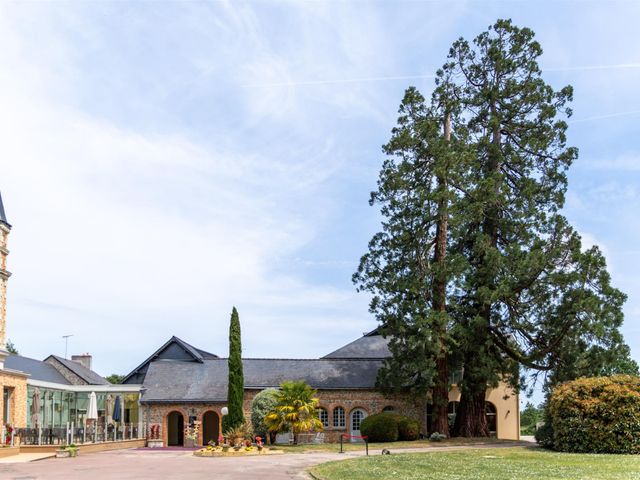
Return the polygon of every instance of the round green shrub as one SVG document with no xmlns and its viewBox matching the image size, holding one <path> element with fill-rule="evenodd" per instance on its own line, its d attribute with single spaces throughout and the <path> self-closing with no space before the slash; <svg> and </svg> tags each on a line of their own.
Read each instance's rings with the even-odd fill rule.
<svg viewBox="0 0 640 480">
<path fill-rule="evenodd" d="M 274 408 L 277 403 L 276 395 L 277 389 L 269 388 L 258 393 L 253 399 L 251 407 L 251 421 L 255 435 L 266 438 L 268 432 L 268 428 L 264 422 L 265 416 Z"/>
<path fill-rule="evenodd" d="M 580 453 L 640 453 L 640 378 L 628 375 L 616 375 L 608 377 L 583 378 L 562 384 L 553 391 L 549 399 L 548 412 L 551 423 L 549 430 L 553 432 L 553 448 L 560 451 Z"/>
<path fill-rule="evenodd" d="M 395 415 L 386 413 L 378 413 L 365 418 L 360 425 L 360 431 L 363 436 L 367 436 L 370 442 L 392 442 L 397 441 L 399 436 L 398 425 Z"/>
<path fill-rule="evenodd" d="M 420 423 L 414 419 L 409 417 L 401 417 L 398 421 L 399 440 L 410 441 L 416 440 L 419 438 L 420 430 Z"/>
</svg>

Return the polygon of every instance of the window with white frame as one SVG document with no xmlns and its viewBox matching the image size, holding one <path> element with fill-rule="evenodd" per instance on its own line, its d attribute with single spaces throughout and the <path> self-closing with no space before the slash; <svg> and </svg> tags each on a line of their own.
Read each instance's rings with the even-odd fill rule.
<svg viewBox="0 0 640 480">
<path fill-rule="evenodd" d="M 333 411 L 333 426 L 337 428 L 344 428 L 346 424 L 345 421 L 345 411 L 343 407 L 336 407 Z"/>
<path fill-rule="evenodd" d="M 327 410 L 321 407 L 319 408 L 318 409 L 318 417 L 322 424 L 324 428 L 328 428 L 329 426 L 329 416 Z"/>
</svg>

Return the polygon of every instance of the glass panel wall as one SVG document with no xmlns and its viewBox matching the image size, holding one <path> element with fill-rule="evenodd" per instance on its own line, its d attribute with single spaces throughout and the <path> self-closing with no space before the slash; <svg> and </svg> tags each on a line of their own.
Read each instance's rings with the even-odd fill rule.
<svg viewBox="0 0 640 480">
<path fill-rule="evenodd" d="M 87 424 L 87 415 L 89 407 L 89 392 L 72 392 L 36 387 L 28 385 L 27 412 L 27 428 L 49 428 L 66 427 L 67 423 L 73 423 L 77 428 Z M 140 418 L 139 411 L 139 393 L 134 393 L 113 391 L 108 393 L 96 392 L 98 419 L 94 423 L 103 429 L 107 426 L 122 423 L 138 423 Z M 120 397 L 120 421 L 116 422 L 112 419 L 117 397 Z M 34 406 L 39 406 L 37 413 Z"/>
</svg>

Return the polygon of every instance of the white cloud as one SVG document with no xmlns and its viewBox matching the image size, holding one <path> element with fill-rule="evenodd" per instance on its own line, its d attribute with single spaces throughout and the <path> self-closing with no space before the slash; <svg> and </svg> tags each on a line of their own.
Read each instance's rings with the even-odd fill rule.
<svg viewBox="0 0 640 480">
<path fill-rule="evenodd" d="M 358 326 L 371 321 L 366 315 L 366 300 L 353 291 L 307 282 L 293 272 L 277 272 L 278 258 L 291 255 L 311 240 L 332 208 L 332 199 L 318 193 L 343 162 L 328 138 L 308 147 L 298 142 L 248 152 L 233 130 L 220 130 L 204 144 L 177 131 L 162 134 L 136 130 L 77 108 L 71 85 L 78 81 L 73 47 L 56 37 L 55 63 L 29 61 L 34 46 L 6 15 L 1 23 L 2 63 L 13 67 L 0 77 L 0 133 L 0 185 L 13 229 L 9 265 L 14 272 L 9 289 L 9 335 L 25 354 L 40 357 L 63 348 L 59 336 L 72 332 L 71 349 L 91 350 L 96 355 L 96 368 L 102 373 L 132 369 L 140 352 L 148 353 L 174 333 L 202 347 L 225 355 L 228 315 L 232 305 L 239 306 L 245 334 L 245 351 L 250 355 L 320 355 L 340 345 L 304 347 L 325 323 Z M 269 105 L 283 101 L 279 96 L 260 103 L 249 122 L 271 113 Z M 279 68 L 278 58 L 266 58 L 263 71 Z M 237 21 L 247 21 L 244 12 Z M 273 333 L 273 341 L 264 340 Z"/>
</svg>

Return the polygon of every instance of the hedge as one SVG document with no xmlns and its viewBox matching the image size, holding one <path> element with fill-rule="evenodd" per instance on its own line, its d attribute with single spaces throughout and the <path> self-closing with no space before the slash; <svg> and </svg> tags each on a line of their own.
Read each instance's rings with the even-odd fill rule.
<svg viewBox="0 0 640 480">
<path fill-rule="evenodd" d="M 419 438 L 420 430 L 420 426 L 419 422 L 411 418 L 407 417 L 401 417 L 398 421 L 399 440 L 410 441 L 416 440 Z"/>
<path fill-rule="evenodd" d="M 640 453 L 640 377 L 625 375 L 617 375 L 608 377 L 583 378 L 560 385 L 551 394 L 548 406 L 548 416 L 553 437 L 553 448 L 561 451 L 579 453 Z"/>
<path fill-rule="evenodd" d="M 360 426 L 360 431 L 363 436 L 367 436 L 370 442 L 392 442 L 397 441 L 399 437 L 398 424 L 396 417 L 396 415 L 387 413 L 380 413 L 366 417 L 362 422 Z"/>
<path fill-rule="evenodd" d="M 374 442 L 393 442 L 397 440 L 405 440 L 410 441 L 418 439 L 420 432 L 420 423 L 414 419 L 391 412 L 383 412 L 381 413 L 372 415 L 364 419 L 360 428 L 361 434 L 369 437 L 369 441 Z"/>
</svg>

